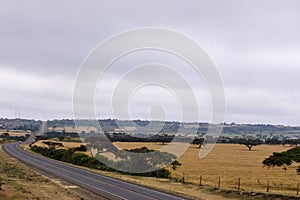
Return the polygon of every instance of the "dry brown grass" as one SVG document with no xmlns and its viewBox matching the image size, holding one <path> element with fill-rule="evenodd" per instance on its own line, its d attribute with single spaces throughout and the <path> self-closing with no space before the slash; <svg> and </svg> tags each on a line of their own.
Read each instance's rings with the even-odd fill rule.
<svg viewBox="0 0 300 200">
<path fill-rule="evenodd" d="M 184 175 L 186 181 L 191 182 L 195 184 L 199 184 L 200 175 L 202 175 L 204 185 L 212 186 L 216 186 L 218 181 L 218 177 L 221 176 L 221 187 L 229 189 L 236 189 L 237 178 L 241 178 L 241 188 L 245 190 L 261 191 L 265 191 L 268 178 L 271 186 L 270 191 L 273 192 L 287 194 L 296 194 L 296 187 L 297 183 L 300 179 L 300 177 L 296 172 L 296 165 L 293 165 L 286 171 L 280 168 L 264 168 L 262 164 L 263 160 L 274 152 L 280 152 L 289 149 L 290 147 L 278 145 L 273 146 L 269 145 L 255 146 L 251 152 L 244 145 L 224 144 L 217 144 L 213 149 L 208 156 L 203 159 L 199 159 L 199 149 L 195 146 L 191 146 L 183 155 L 179 160 L 183 164 L 175 171 L 169 168 L 174 178 L 182 178 Z M 123 148 L 136 148 L 144 146 L 153 149 L 159 149 L 163 146 L 158 143 L 116 143 L 117 146 Z"/>
<path fill-rule="evenodd" d="M 30 169 L 20 162 L 15 159 L 10 157 L 6 154 L 0 148 L 0 181 L 6 184 L 2 185 L 2 190 L 0 190 L 0 199 L 11 200 L 35 199 L 46 200 L 67 199 L 65 200 L 82 199 L 82 196 L 60 184 L 58 180 L 49 179 L 37 173 Z"/>
<path fill-rule="evenodd" d="M 25 136 L 27 134 L 31 134 L 31 132 L 25 131 L 11 131 L 7 132 L 5 131 L 1 131 L 0 134 L 1 136 L 3 133 L 7 133 L 11 136 Z"/>
<path fill-rule="evenodd" d="M 80 147 L 80 145 L 82 145 L 85 143 L 73 142 L 66 142 L 56 141 L 54 142 L 61 143 L 62 143 L 65 148 L 69 148 Z M 43 147 L 48 147 L 47 145 L 42 142 L 46 142 L 49 141 L 53 142 L 53 140 L 40 140 L 35 143 L 33 144 L 35 145 Z"/>
<path fill-rule="evenodd" d="M 199 149 L 195 146 L 191 146 L 183 155 L 179 160 L 183 164 L 175 171 L 168 167 L 172 174 L 172 177 L 180 179 L 185 175 L 185 180 L 196 185 L 199 184 L 199 180 L 200 174 L 203 178 L 203 184 L 209 186 L 216 186 L 218 181 L 218 177 L 221 176 L 221 187 L 228 189 L 236 189 L 237 178 L 241 178 L 241 189 L 249 191 L 258 191 L 265 192 L 268 179 L 270 183 L 270 191 L 275 193 L 296 195 L 296 187 L 297 183 L 300 179 L 300 177 L 296 172 L 296 165 L 293 165 L 286 171 L 280 168 L 264 168 L 262 164 L 263 160 L 274 152 L 280 152 L 289 149 L 290 147 L 278 145 L 263 145 L 254 147 L 252 151 L 249 151 L 244 145 L 224 144 L 217 144 L 213 149 L 208 156 L 203 159 L 199 159 Z M 122 143 L 118 142 L 114 144 L 119 148 L 126 149 L 138 148 L 146 146 L 151 149 L 158 150 L 164 146 L 159 143 Z M 80 146 L 82 143 L 63 142 L 65 147 L 73 147 Z M 155 187 L 155 180 L 140 178 L 132 178 L 142 180 L 142 184 L 150 181 L 151 185 Z M 167 183 L 164 187 L 171 191 L 176 186 L 172 183 L 169 188 Z M 176 191 L 181 191 L 177 187 Z"/>
<path fill-rule="evenodd" d="M 204 190 L 199 190 L 198 186 L 187 184 L 176 183 L 176 182 L 166 179 L 160 179 L 148 177 L 133 176 L 120 174 L 119 173 L 102 171 L 97 170 L 79 166 L 77 167 L 97 173 L 116 178 L 120 179 L 145 186 L 151 187 L 160 190 L 162 190 L 176 194 L 179 194 L 185 196 L 192 197 L 193 199 L 218 200 L 229 200 L 234 198 L 225 197 L 220 195 L 213 194 Z M 82 143 L 77 143 L 63 142 L 65 148 L 79 147 Z M 130 149 L 132 145 L 129 143 L 119 143 L 126 146 Z M 34 144 L 44 146 L 43 141 L 39 141 Z M 29 150 L 29 145 L 22 145 L 23 149 Z M 136 145 L 140 144 L 141 145 L 136 147 L 144 147 L 143 143 L 133 143 Z M 148 145 L 156 145 L 152 143 L 148 143 Z M 158 144 L 157 143 L 157 148 L 162 145 Z M 71 165 L 73 164 L 66 163 L 65 164 Z"/>
</svg>

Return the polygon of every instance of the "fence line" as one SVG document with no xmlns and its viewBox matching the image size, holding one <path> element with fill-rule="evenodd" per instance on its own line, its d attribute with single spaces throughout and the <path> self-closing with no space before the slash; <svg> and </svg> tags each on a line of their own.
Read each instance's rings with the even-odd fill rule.
<svg viewBox="0 0 300 200">
<path fill-rule="evenodd" d="M 217 189 L 235 189 L 239 191 L 246 191 L 250 189 L 251 190 L 258 192 L 264 191 L 268 193 L 270 192 L 274 193 L 281 194 L 284 192 L 284 194 L 295 195 L 299 196 L 300 186 L 300 181 L 295 181 L 295 185 L 290 188 L 283 187 L 281 188 L 277 185 L 272 185 L 271 182 L 272 179 L 268 179 L 266 180 L 262 179 L 258 179 L 258 184 L 262 185 L 260 188 L 256 190 L 254 189 L 255 187 L 251 189 L 252 188 L 245 184 L 247 183 L 242 184 L 244 179 L 240 177 L 236 178 L 236 182 L 233 188 L 231 183 L 226 185 L 226 181 L 222 181 L 222 176 L 218 176 L 217 180 L 216 181 L 216 185 L 211 185 L 211 180 L 207 181 L 209 179 L 205 179 L 205 176 L 201 175 L 199 177 L 199 184 L 198 182 L 199 187 L 207 186 L 211 187 L 215 187 Z M 181 181 L 183 183 L 190 183 L 186 176 L 187 175 L 183 175 Z M 265 184 L 262 184 L 262 181 L 266 181 Z M 265 190 L 263 189 L 264 187 L 263 185 L 265 185 Z M 223 178 L 225 177 L 224 175 Z"/>
</svg>

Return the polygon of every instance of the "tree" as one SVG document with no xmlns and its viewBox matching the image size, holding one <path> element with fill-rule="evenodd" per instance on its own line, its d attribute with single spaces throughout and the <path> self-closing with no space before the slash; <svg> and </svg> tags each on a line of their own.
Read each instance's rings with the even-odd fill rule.
<svg viewBox="0 0 300 200">
<path fill-rule="evenodd" d="M 47 142 L 42 142 L 47 145 L 49 149 L 54 149 L 54 150 L 59 147 L 63 147 L 63 144 L 61 143 L 46 141 Z"/>
<path fill-rule="evenodd" d="M 174 170 L 176 170 L 178 166 L 181 166 L 182 165 L 179 161 L 175 160 L 175 161 L 171 163 L 173 171 Z"/>
<path fill-rule="evenodd" d="M 238 144 L 244 145 L 248 147 L 249 151 L 251 151 L 254 146 L 261 145 L 262 143 L 262 141 L 258 139 L 240 139 L 238 142 Z"/>
<path fill-rule="evenodd" d="M 192 143 L 194 145 L 199 145 L 199 150 L 201 148 L 204 142 L 204 138 L 202 137 L 197 137 L 199 138 L 195 138 Z"/>
<path fill-rule="evenodd" d="M 282 140 L 282 145 L 285 146 L 287 144 L 291 146 L 292 148 L 292 146 L 296 146 L 300 144 L 300 139 L 287 139 L 283 141 Z"/>
<path fill-rule="evenodd" d="M 80 145 L 79 147 L 75 147 L 74 149 L 75 151 L 79 151 L 84 152 L 88 150 L 86 149 L 85 145 Z"/>
<path fill-rule="evenodd" d="M 65 136 L 61 135 L 62 136 L 58 136 L 59 141 L 63 141 L 65 138 Z"/>
<path fill-rule="evenodd" d="M 162 142 L 162 146 L 163 145 L 168 142 L 168 134 L 165 134 L 165 133 L 161 135 L 159 139 L 160 142 Z"/>
<path fill-rule="evenodd" d="M 90 151 L 91 156 L 93 157 L 98 154 L 112 151 L 116 151 L 117 149 L 118 148 L 114 147 L 112 143 L 104 136 L 98 136 L 96 137 L 91 137 L 85 138 L 86 145 L 85 145 L 87 150 Z"/>
<path fill-rule="evenodd" d="M 3 182 L 2 183 L 2 179 L 0 177 L 0 190 L 4 190 L 2 189 L 2 185 L 6 184 Z"/>
<path fill-rule="evenodd" d="M 298 163 L 300 162 L 300 148 L 296 147 L 294 148 L 293 148 L 284 152 L 279 153 L 277 152 L 273 152 L 273 155 L 270 156 L 263 161 L 263 165 L 269 167 L 281 167 L 285 170 L 287 170 L 288 166 L 295 162 Z M 297 169 L 298 174 L 300 171 L 300 165 Z"/>
<path fill-rule="evenodd" d="M 138 172 L 136 172 L 141 174 L 142 175 L 149 176 L 153 176 L 154 173 L 156 177 L 167 178 L 170 174 L 170 172 L 166 169 L 162 167 L 171 164 L 173 169 L 176 170 L 176 168 L 182 164 L 178 162 L 175 155 L 165 152 L 155 151 L 146 147 L 142 147 L 140 148 L 132 149 L 128 150 L 124 150 L 126 151 L 134 153 L 133 155 L 127 154 L 122 160 L 115 163 L 116 164 L 120 164 L 123 166 L 129 166 L 129 170 L 133 165 L 137 170 L 137 171 L 141 170 L 142 171 L 145 169 L 150 169 L 150 172 L 142 173 Z"/>
<path fill-rule="evenodd" d="M 272 167 L 279 166 L 277 167 L 281 167 L 285 170 L 287 170 L 287 167 L 291 165 L 293 162 L 291 158 L 284 153 L 278 153 L 274 152 L 273 155 L 263 161 L 264 166 Z"/>
<path fill-rule="evenodd" d="M 5 137 L 10 136 L 9 133 L 6 132 L 1 135 Z"/>
</svg>

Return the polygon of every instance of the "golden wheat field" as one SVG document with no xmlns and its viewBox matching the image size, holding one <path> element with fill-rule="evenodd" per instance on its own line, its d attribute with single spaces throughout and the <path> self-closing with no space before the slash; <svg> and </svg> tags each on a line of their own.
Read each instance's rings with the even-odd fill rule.
<svg viewBox="0 0 300 200">
<path fill-rule="evenodd" d="M 252 151 L 249 151 L 244 145 L 226 144 L 217 144 L 210 153 L 203 159 L 199 159 L 199 148 L 192 146 L 187 150 L 179 160 L 183 164 L 175 171 L 170 168 L 173 177 L 180 178 L 184 176 L 186 181 L 199 184 L 200 174 L 202 177 L 202 185 L 215 186 L 218 184 L 219 175 L 221 178 L 221 188 L 234 189 L 237 187 L 237 179 L 241 178 L 241 189 L 245 190 L 262 191 L 266 191 L 266 186 L 269 178 L 270 188 L 270 192 L 289 194 L 296 194 L 297 183 L 300 179 L 300 175 L 297 175 L 296 170 L 296 165 L 293 165 L 286 171 L 280 168 L 263 168 L 262 161 L 274 152 L 280 152 L 291 148 L 278 145 L 263 145 L 254 147 Z M 115 143 L 118 147 L 127 149 L 145 146 L 152 149 L 159 149 L 163 146 L 159 143 Z"/>
<path fill-rule="evenodd" d="M 279 152 L 287 150 L 292 147 L 277 145 L 262 145 L 254 147 L 252 151 L 249 151 L 246 146 L 233 144 L 216 144 L 210 153 L 205 158 L 201 159 L 198 157 L 200 149 L 195 146 L 190 146 L 188 149 L 179 160 L 182 165 L 176 170 L 171 169 L 171 167 L 167 168 L 171 171 L 173 177 L 180 179 L 184 176 L 186 181 L 196 184 L 199 184 L 200 175 L 202 178 L 202 184 L 206 186 L 217 186 L 219 177 L 221 180 L 221 188 L 232 189 L 237 189 L 237 179 L 240 178 L 241 186 L 240 186 L 242 190 L 253 191 L 258 191 L 265 192 L 267 183 L 269 180 L 270 188 L 270 192 L 284 194 L 296 194 L 297 183 L 300 179 L 300 175 L 297 175 L 296 170 L 296 164 L 292 165 L 286 172 L 281 168 L 267 168 L 262 166 L 262 161 L 274 152 Z M 118 142 L 114 145 L 122 149 L 128 149 L 137 148 L 145 146 L 151 149 L 159 150 L 164 146 L 160 143 L 138 143 L 130 142 L 122 143 Z M 82 143 L 67 142 L 63 142 L 65 147 L 73 147 L 80 146 Z M 204 150 L 205 146 L 201 148 Z"/>
</svg>

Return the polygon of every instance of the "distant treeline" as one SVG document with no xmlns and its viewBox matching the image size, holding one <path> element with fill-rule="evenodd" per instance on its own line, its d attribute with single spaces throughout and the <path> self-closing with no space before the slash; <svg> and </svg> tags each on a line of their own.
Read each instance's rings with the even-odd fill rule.
<svg viewBox="0 0 300 200">
<path fill-rule="evenodd" d="M 39 136 L 36 136 L 38 140 L 46 140 L 52 138 L 64 138 L 66 137 L 79 138 L 79 136 L 77 132 L 70 132 L 66 133 L 62 132 L 58 132 L 52 131 L 53 132 L 48 132 L 43 135 Z"/>
<path fill-rule="evenodd" d="M 124 133 L 113 133 L 111 134 L 105 133 L 106 137 L 112 142 L 155 142 L 168 143 L 172 141 L 175 136 L 173 135 L 164 134 L 158 135 L 160 134 L 150 136 L 148 137 L 138 137 L 134 136 Z M 77 138 L 79 137 L 79 134 L 74 132 L 70 133 L 54 132 L 47 132 L 46 134 L 41 136 L 37 136 L 38 141 L 39 140 L 45 140 L 53 138 L 64 138 L 68 137 Z M 85 133 L 83 134 L 82 134 L 84 138 L 89 137 L 95 137 L 101 134 L 93 133 Z"/>
<path fill-rule="evenodd" d="M 271 138 L 263 139 L 258 139 L 253 137 L 251 138 L 233 138 L 223 137 L 217 138 L 207 137 L 204 141 L 205 135 L 203 136 L 199 136 L 195 138 L 193 143 L 197 144 L 202 143 L 213 143 L 217 142 L 218 143 L 239 144 L 243 143 L 247 140 L 255 141 L 260 144 L 279 145 L 289 145 L 293 146 L 296 145 L 300 145 L 300 139 L 279 139 L 275 137 Z M 105 136 L 112 142 L 151 142 L 170 143 L 174 139 L 175 135 L 167 134 L 158 134 L 149 136 L 145 135 L 141 137 L 135 136 L 125 133 L 105 133 Z M 75 132 L 61 133 L 63 132 L 49 132 L 42 136 L 38 136 L 38 140 L 45 140 L 53 138 L 58 138 L 62 141 L 67 137 L 75 138 L 79 138 L 79 134 Z M 91 133 L 85 133 L 81 135 L 85 138 L 90 137 L 97 137 L 97 135 L 101 135 L 103 134 Z M 180 141 L 185 141 L 183 136 Z M 190 140 L 187 136 L 186 141 L 190 141 Z"/>
<path fill-rule="evenodd" d="M 38 131 L 41 124 L 41 121 L 32 120 L 22 119 L 12 119 L 0 118 L 0 129 L 8 131 L 11 130 L 17 130 L 30 131 L 35 132 L 33 131 Z"/>
<path fill-rule="evenodd" d="M 247 138 L 249 139 L 241 138 L 220 138 L 218 141 L 218 143 L 224 143 L 235 144 L 239 144 L 242 142 L 240 141 L 251 140 L 259 141 L 260 144 L 277 145 L 292 145 L 290 146 L 300 145 L 300 139 L 285 139 L 269 138 L 261 140 L 262 139 L 252 138 Z"/>
</svg>

